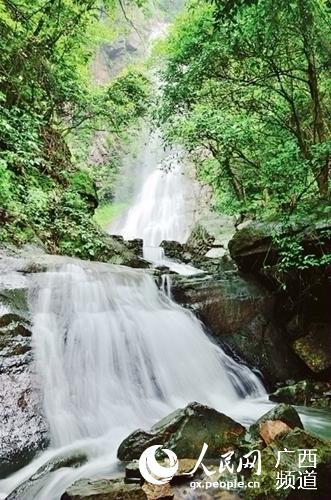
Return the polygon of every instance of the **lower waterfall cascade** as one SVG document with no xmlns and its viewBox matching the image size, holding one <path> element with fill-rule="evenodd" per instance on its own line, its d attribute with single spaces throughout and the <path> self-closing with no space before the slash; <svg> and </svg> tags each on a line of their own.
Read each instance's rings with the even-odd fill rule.
<svg viewBox="0 0 331 500">
<path fill-rule="evenodd" d="M 193 401 L 209 405 L 247 426 L 272 407 L 260 378 L 246 365 L 234 360 L 209 338 L 200 322 L 193 313 L 176 304 L 171 298 L 171 277 L 165 274 L 158 289 L 152 271 L 62 257 L 52 257 L 47 272 L 35 273 L 30 286 L 29 300 L 33 324 L 33 344 L 36 372 L 43 396 L 44 410 L 49 426 L 51 444 L 49 448 L 22 469 L 0 482 L 0 498 L 16 499 L 15 488 L 24 487 L 24 500 L 59 500 L 67 488 L 80 478 L 115 477 L 118 472 L 117 449 L 122 440 L 137 428 L 149 429 L 157 421 L 173 411 Z M 187 212 L 185 191 L 190 188 L 182 173 L 181 167 L 178 162 L 174 169 L 165 174 L 158 167 L 149 171 L 126 217 L 116 224 L 116 232 L 129 239 L 140 236 L 144 239 L 144 257 L 156 264 L 164 264 L 181 274 L 194 274 L 200 270 L 167 259 L 158 244 L 166 238 L 184 242 L 188 236 L 192 219 L 183 217 Z M 66 458 L 86 455 L 87 462 L 77 467 L 61 467 L 49 473 L 44 472 L 50 464 Z"/>
<path fill-rule="evenodd" d="M 30 284 L 29 301 L 33 324 L 33 344 L 36 372 L 43 398 L 44 411 L 49 425 L 50 447 L 25 467 L 0 482 L 0 498 L 16 499 L 16 488 L 24 488 L 24 500 L 59 500 L 67 488 L 80 478 L 117 477 L 119 464 L 115 454 L 122 440 L 137 428 L 147 429 L 171 412 L 193 401 L 208 405 L 247 425 L 253 422 L 272 407 L 260 378 L 246 365 L 234 360 L 209 338 L 200 321 L 188 310 L 175 303 L 171 298 L 171 277 L 165 273 L 158 288 L 151 270 L 132 269 L 127 267 L 53 256 L 46 271 L 34 274 Z M 193 221 L 186 204 L 192 187 L 185 178 L 179 162 L 167 174 L 158 167 L 148 170 L 131 208 L 123 218 L 115 224 L 115 232 L 127 238 L 142 237 L 144 242 L 144 257 L 157 265 L 164 264 L 183 275 L 201 272 L 193 267 L 167 259 L 159 246 L 162 240 L 169 239 L 185 242 Z M 65 459 L 83 455 L 88 460 L 78 467 L 61 467 L 47 473 L 48 465 Z"/>
<path fill-rule="evenodd" d="M 139 426 L 147 428 L 170 412 L 195 400 L 214 407 L 240 421 L 249 423 L 265 411 L 267 403 L 257 404 L 258 399 L 265 401 L 265 390 L 258 377 L 247 367 L 234 361 L 219 347 L 210 341 L 197 318 L 171 300 L 168 295 L 158 288 L 151 273 L 119 266 L 81 261 L 58 257 L 47 272 L 36 274 L 30 290 L 30 302 L 33 319 L 33 341 L 37 372 L 42 385 L 45 412 L 50 428 L 51 448 L 18 473 L 0 482 L 0 490 L 7 493 L 30 477 L 49 460 L 71 453 L 86 453 L 89 459 L 88 463 L 79 468 L 61 469 L 50 474 L 48 480 L 25 494 L 25 500 L 58 500 L 66 488 L 79 477 L 111 473 L 116 470 L 116 450 L 122 439 Z"/>
</svg>

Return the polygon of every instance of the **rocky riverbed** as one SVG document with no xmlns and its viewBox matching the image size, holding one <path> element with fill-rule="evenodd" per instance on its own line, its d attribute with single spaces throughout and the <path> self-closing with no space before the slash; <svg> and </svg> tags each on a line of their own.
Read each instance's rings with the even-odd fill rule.
<svg viewBox="0 0 331 500">
<path fill-rule="evenodd" d="M 290 405 L 280 404 L 272 409 L 247 429 L 225 415 L 198 403 L 192 403 L 186 407 L 175 412 L 156 424 L 149 432 L 138 430 L 134 432 L 123 441 L 118 450 L 118 458 L 125 463 L 125 474 L 123 478 L 94 480 L 80 480 L 67 490 L 60 500 L 82 500 L 90 499 L 99 500 L 124 499 L 165 499 L 214 498 L 226 500 L 245 498 L 258 498 L 262 500 L 299 498 L 294 487 L 279 491 L 277 487 L 277 468 L 278 452 L 285 449 L 296 450 L 303 448 L 317 450 L 316 464 L 319 480 L 319 499 L 326 499 L 328 494 L 328 475 L 331 465 L 331 454 L 330 443 L 320 439 L 305 431 L 297 411 Z M 144 450 L 156 443 L 175 452 L 179 460 L 178 469 L 167 484 L 157 486 L 147 483 L 141 475 L 137 461 Z M 289 454 L 282 466 L 293 472 L 294 481 L 293 485 L 298 485 L 302 473 L 298 465 L 296 454 Z M 258 492 L 246 490 L 243 485 L 254 479 L 259 481 Z M 243 459 L 254 455 L 262 460 L 251 463 L 252 467 L 242 468 Z M 299 489 L 300 498 L 309 500 L 311 494 Z M 159 463 L 166 467 L 167 463 L 160 451 Z M 230 491 L 223 486 L 228 479 L 233 486 Z M 208 443 L 208 450 L 200 457 L 204 443 Z M 224 465 L 225 456 L 232 458 Z M 221 485 L 216 490 L 215 484 Z M 261 470 L 258 469 L 261 462 Z"/>
<path fill-rule="evenodd" d="M 198 456 L 204 441 L 209 443 L 209 460 L 215 460 L 222 453 L 234 449 L 237 461 L 240 454 L 257 447 L 261 452 L 266 469 L 261 478 L 261 496 L 245 496 L 245 498 L 300 498 L 291 491 L 280 497 L 274 487 L 272 462 L 277 451 L 284 447 L 299 448 L 315 448 L 319 449 L 318 468 L 321 479 L 318 498 L 322 499 L 327 487 L 325 478 L 330 466 L 330 444 L 305 430 L 296 412 L 289 404 L 328 410 L 330 405 L 330 385 L 329 378 L 331 362 L 328 347 L 329 338 L 325 305 L 326 283 L 325 276 L 319 272 L 313 277 L 304 273 L 284 277 L 288 284 L 286 290 L 276 286 L 274 268 L 268 273 L 257 263 L 262 261 L 262 254 L 275 257 L 275 249 L 269 255 L 264 235 L 259 241 L 256 235 L 253 244 L 249 239 L 252 229 L 243 228 L 230 240 L 222 243 L 203 226 L 194 230 L 186 246 L 171 241 L 162 243 L 167 256 L 178 261 L 196 265 L 204 272 L 188 277 L 171 273 L 171 294 L 178 303 L 194 311 L 203 323 L 209 336 L 230 354 L 246 363 L 258 372 L 270 390 L 270 400 L 281 404 L 248 429 L 213 409 L 194 403 L 155 425 L 149 432 L 138 430 L 126 439 L 119 448 L 118 456 L 124 463 L 126 475 L 116 479 L 82 479 L 66 491 L 61 500 L 68 499 L 193 498 L 184 473 Z M 26 464 L 49 443 L 48 426 L 44 417 L 39 385 L 36 377 L 31 341 L 32 334 L 28 303 L 28 291 L 34 273 L 43 272 L 53 257 L 34 250 L 13 255 L 2 254 L 0 260 L 1 273 L 0 294 L 0 344 L 1 456 L 0 477 L 5 477 Z M 158 443 L 176 452 L 180 462 L 179 472 L 174 476 L 170 486 L 154 489 L 142 484 L 136 462 L 144 448 Z M 148 267 L 141 257 L 141 241 L 127 243 L 120 241 L 129 249 L 134 267 Z M 243 498 L 239 488 L 232 492 L 220 491 L 213 498 Z M 306 294 L 302 286 L 302 280 L 310 280 L 313 290 Z M 158 282 L 167 269 L 146 271 L 154 274 Z M 201 497 L 195 494 L 194 498 L 212 498 L 206 490 Z M 203 482 L 200 468 L 194 477 Z M 210 252 L 214 249 L 223 248 L 222 252 Z"/>
</svg>

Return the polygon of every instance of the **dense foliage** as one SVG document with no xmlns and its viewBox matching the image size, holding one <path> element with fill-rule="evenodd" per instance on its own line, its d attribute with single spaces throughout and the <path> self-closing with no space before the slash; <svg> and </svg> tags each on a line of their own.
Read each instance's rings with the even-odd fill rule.
<svg viewBox="0 0 331 500">
<path fill-rule="evenodd" d="M 101 18 L 114 15 L 120 4 L 112 0 L 100 2 L 93 0 L 34 0 L 0 0 L 0 202 L 1 240 L 19 243 L 38 238 L 43 241 L 50 251 L 90 257 L 98 256 L 105 246 L 102 233 L 92 221 L 91 217 L 98 202 L 93 171 L 73 158 L 69 147 L 72 137 L 78 138 L 78 149 L 83 146 L 79 142 L 84 136 L 91 138 L 91 132 L 106 127 L 107 133 L 119 135 L 132 123 L 146 112 L 148 93 L 148 80 L 139 70 L 131 69 L 121 74 L 106 87 L 96 89 L 91 82 L 88 68 L 95 46 L 95 35 L 101 28 Z"/>
<path fill-rule="evenodd" d="M 163 123 L 169 141 L 184 144 L 196 163 L 199 176 L 213 187 L 216 200 L 216 208 L 222 211 L 269 218 L 285 214 L 309 212 L 312 204 L 321 205 L 328 195 L 331 142 L 330 128 L 331 108 L 331 89 L 330 66 L 331 57 L 330 2 L 326 0 L 190 0 L 184 13 L 180 16 L 163 48 L 166 61 L 162 76 L 164 82 L 162 103 L 158 111 L 159 122 Z"/>
</svg>

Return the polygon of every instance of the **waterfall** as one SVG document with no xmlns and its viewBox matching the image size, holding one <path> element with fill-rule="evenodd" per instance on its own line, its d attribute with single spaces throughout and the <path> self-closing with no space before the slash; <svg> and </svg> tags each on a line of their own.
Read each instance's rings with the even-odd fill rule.
<svg viewBox="0 0 331 500">
<path fill-rule="evenodd" d="M 256 397 L 264 393 L 263 386 L 246 366 L 235 363 L 218 347 L 207 338 L 200 323 L 191 312 L 181 308 L 158 290 L 151 275 L 131 269 L 88 264 L 66 263 L 46 273 L 41 274 L 31 292 L 31 304 L 34 321 L 34 347 L 38 371 L 42 380 L 46 415 L 50 426 L 53 446 L 65 446 L 77 440 L 102 436 L 124 425 L 128 431 L 142 425 L 148 426 L 171 411 L 194 400 L 216 407 L 228 414 L 238 416 L 236 405 L 240 404 L 243 384 L 247 395 Z"/>
<path fill-rule="evenodd" d="M 157 133 L 154 133 L 144 148 L 140 166 L 143 174 L 131 207 L 125 215 L 121 217 L 111 225 L 109 232 L 123 236 L 127 240 L 138 238 L 142 238 L 144 243 L 143 248 L 143 254 L 145 259 L 158 265 L 164 265 L 176 272 L 183 274 L 195 274 L 200 271 L 192 266 L 175 262 L 165 256 L 164 251 L 159 245 L 164 240 L 173 240 L 183 244 L 187 239 L 194 221 L 195 201 L 196 194 L 194 182 L 186 176 L 183 164 L 180 160 L 180 151 L 163 152 L 160 138 Z"/>
<path fill-rule="evenodd" d="M 117 467 L 116 452 L 119 444 L 128 434 L 138 427 L 147 429 L 158 420 L 176 409 L 195 401 L 211 406 L 243 423 L 250 423 L 266 411 L 265 390 L 258 377 L 246 366 L 236 362 L 208 338 L 199 320 L 189 311 L 176 304 L 171 298 L 171 280 L 166 274 L 162 279 L 161 290 L 157 287 L 151 272 L 107 264 L 80 261 L 63 257 L 53 257 L 47 271 L 34 275 L 29 298 L 33 322 L 33 345 L 37 373 L 42 387 L 45 414 L 50 428 L 51 448 L 22 470 L 0 483 L 0 491 L 9 492 L 32 476 L 50 460 L 73 453 L 85 453 L 88 458 L 87 464 L 77 468 L 61 468 L 48 474 L 41 483 L 24 492 L 24 500 L 58 500 L 67 487 L 79 478 L 114 474 Z M 164 238 L 185 242 L 193 221 L 192 196 L 192 186 L 183 174 L 182 164 L 172 159 L 172 167 L 167 173 L 161 170 L 158 163 L 148 162 L 145 176 L 131 208 L 124 219 L 117 223 L 117 232 L 128 238 L 142 237 L 144 241 L 144 257 L 158 264 L 162 263 L 183 274 L 200 272 L 190 266 L 173 262 L 165 257 L 159 245 Z M 152 141 L 147 148 L 146 157 L 151 158 Z"/>
<path fill-rule="evenodd" d="M 45 412 L 50 428 L 52 448 L 16 474 L 0 483 L 0 491 L 9 491 L 30 477 L 47 461 L 74 451 L 86 453 L 90 461 L 82 467 L 61 469 L 50 474 L 49 479 L 38 488 L 24 494 L 24 500 L 58 500 L 65 489 L 78 478 L 104 474 L 108 475 L 116 470 L 116 450 L 122 439 L 138 427 L 148 428 L 159 419 L 194 400 L 211 406 L 244 423 L 249 422 L 265 411 L 265 404 L 257 405 L 256 399 L 264 396 L 265 392 L 262 384 L 249 368 L 234 361 L 207 337 L 200 322 L 192 313 L 173 302 L 169 296 L 157 288 L 152 275 L 148 272 L 108 264 L 94 263 L 58 257 L 46 272 L 35 275 L 30 291 L 30 304 L 33 320 L 33 341 L 37 372 L 42 385 Z M 165 278 L 164 286 L 169 292 L 169 283 Z"/>
</svg>

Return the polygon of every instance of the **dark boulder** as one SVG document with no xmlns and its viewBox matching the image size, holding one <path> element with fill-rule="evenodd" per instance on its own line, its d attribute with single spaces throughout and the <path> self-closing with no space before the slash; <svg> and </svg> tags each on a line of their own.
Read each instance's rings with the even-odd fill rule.
<svg viewBox="0 0 331 500">
<path fill-rule="evenodd" d="M 172 276 L 172 293 L 175 300 L 181 304 L 194 310 L 213 336 L 251 366 L 260 370 L 267 381 L 272 386 L 276 383 L 294 377 L 304 376 L 307 371 L 302 362 L 293 352 L 283 330 L 277 326 L 274 316 L 274 310 L 276 295 L 249 277 L 242 277 L 235 271 L 228 271 L 214 276 L 185 277 L 177 276 Z"/>
<path fill-rule="evenodd" d="M 267 258 L 268 265 L 274 265 L 277 261 L 278 253 L 272 242 L 272 237 L 268 229 L 264 224 L 252 223 L 236 232 L 233 237 L 229 242 L 228 246 L 231 256 L 235 261 L 240 269 L 247 272 L 253 272 L 260 269 L 265 263 Z"/>
<path fill-rule="evenodd" d="M 149 432 L 139 429 L 135 431 L 130 435 L 120 444 L 117 455 L 120 460 L 125 461 L 130 461 L 135 459 L 139 459 L 143 451 L 150 446 L 160 444 L 169 449 L 175 452 L 178 458 L 197 458 L 201 451 L 204 443 L 208 444 L 207 458 L 218 458 L 223 451 L 230 449 L 235 449 L 239 438 L 244 433 L 244 428 L 229 417 L 213 409 L 195 402 L 182 409 L 177 410 L 169 415 L 153 426 Z"/>
<path fill-rule="evenodd" d="M 235 260 L 239 268 L 246 272 L 252 272 L 256 273 L 266 266 L 271 267 L 279 263 L 280 256 L 280 248 L 275 235 L 278 239 L 289 238 L 295 238 L 297 242 L 301 245 L 303 250 L 306 255 L 315 256 L 322 256 L 330 250 L 330 232 L 331 226 L 329 221 L 319 220 L 298 223 L 296 222 L 285 227 L 277 223 L 268 223 L 254 222 L 236 232 L 228 245 L 231 257 Z"/>
<path fill-rule="evenodd" d="M 0 468 L 0 478 L 5 477 L 27 464 L 35 454 L 48 445 L 48 427 L 42 409 L 42 400 L 39 388 L 33 370 L 31 343 L 31 329 L 27 298 L 28 282 L 23 273 L 22 262 L 11 259 L 7 262 L 0 261 L 4 269 L 2 277 L 4 283 L 0 290 L 0 409 L 1 431 Z"/>
<path fill-rule="evenodd" d="M 277 389 L 276 391 L 269 395 L 269 400 L 277 402 L 281 402 L 294 405 L 299 405 L 310 406 L 318 408 L 326 408 L 330 406 L 331 400 L 331 382 L 318 382 L 310 380 L 303 380 L 296 383 L 283 386 Z"/>
<path fill-rule="evenodd" d="M 137 256 L 142 257 L 143 257 L 143 240 L 138 238 L 131 240 L 124 241 L 128 249 L 134 252 Z"/>
<path fill-rule="evenodd" d="M 176 241 L 170 240 L 163 240 L 160 245 L 164 250 L 165 255 L 170 258 L 184 262 L 188 262 L 190 259 L 190 255 L 188 254 L 185 255 L 185 250 L 184 246 L 180 243 Z"/>
</svg>

